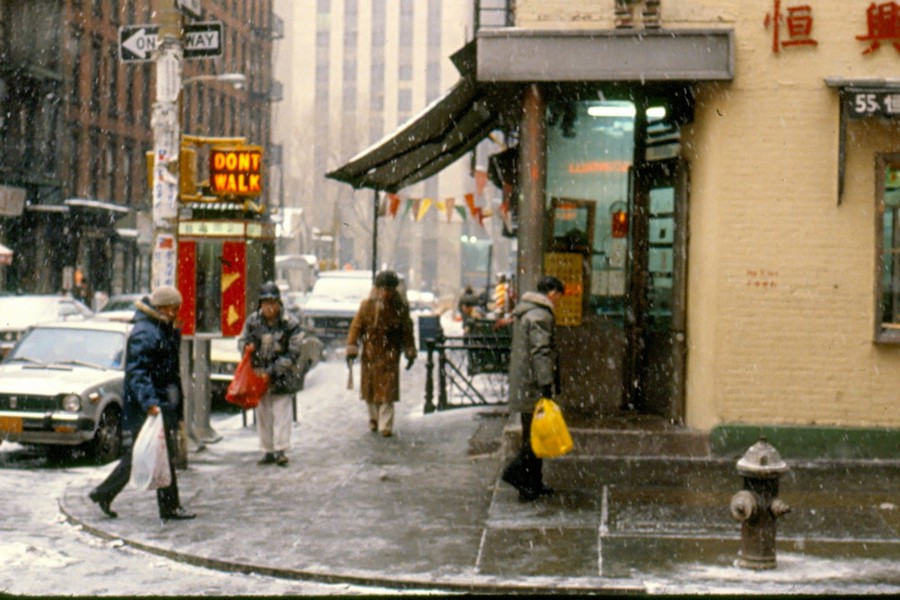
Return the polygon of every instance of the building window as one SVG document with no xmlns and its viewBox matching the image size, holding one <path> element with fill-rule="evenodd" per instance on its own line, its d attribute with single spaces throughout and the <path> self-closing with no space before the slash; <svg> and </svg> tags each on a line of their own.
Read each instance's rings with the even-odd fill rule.
<svg viewBox="0 0 900 600">
<path fill-rule="evenodd" d="M 134 102 L 134 87 L 135 83 L 134 72 L 132 69 L 125 69 L 125 75 L 126 79 L 125 84 L 125 115 L 128 122 L 133 124 L 134 120 L 135 111 Z"/>
<path fill-rule="evenodd" d="M 102 67 L 103 63 L 102 54 L 102 39 L 98 36 L 91 36 L 91 78 L 90 85 L 91 89 L 90 104 L 90 111 L 97 112 L 100 110 L 102 81 Z"/>
<path fill-rule="evenodd" d="M 89 194 L 91 198 L 97 198 L 99 183 L 102 177 L 102 157 L 100 141 L 100 133 L 98 129 L 92 128 L 89 133 L 89 166 L 88 171 L 90 175 L 90 179 L 87 186 Z"/>
<path fill-rule="evenodd" d="M 113 118 L 118 117 L 118 85 L 119 63 L 117 55 L 117 46 L 111 44 L 109 47 L 108 61 L 107 62 L 109 77 L 108 115 Z"/>
<path fill-rule="evenodd" d="M 70 151 L 68 154 L 68 161 L 69 177 L 71 194 L 75 196 L 79 195 L 80 174 L 79 163 L 79 157 L 82 156 L 80 147 L 81 133 L 81 129 L 79 125 L 75 124 L 70 127 Z"/>
<path fill-rule="evenodd" d="M 116 168 L 117 142 L 114 136 L 107 137 L 106 143 L 104 167 L 105 171 L 104 175 L 106 191 L 105 198 L 111 201 L 115 201 L 117 192 L 117 177 L 118 169 Z"/>
<path fill-rule="evenodd" d="M 142 124 L 149 126 L 151 111 L 151 98 L 153 97 L 151 94 L 151 66 L 149 63 L 145 63 L 142 67 L 142 81 L 143 85 L 142 98 Z"/>
<path fill-rule="evenodd" d="M 82 29 L 77 26 L 73 26 L 71 30 L 71 43 L 70 47 L 71 51 L 72 81 L 72 96 L 77 106 L 80 102 L 81 64 L 81 43 L 83 35 Z"/>
<path fill-rule="evenodd" d="M 876 183 L 878 205 L 876 227 L 876 238 L 880 276 L 877 280 L 876 296 L 879 300 L 877 304 L 876 340 L 880 342 L 900 343 L 900 154 L 890 154 L 877 156 Z"/>
<path fill-rule="evenodd" d="M 122 160 L 123 190 L 122 203 L 127 206 L 132 205 L 133 187 L 133 182 L 134 174 L 132 171 L 132 159 L 134 152 L 134 142 L 131 140 L 126 140 L 123 145 Z"/>
</svg>

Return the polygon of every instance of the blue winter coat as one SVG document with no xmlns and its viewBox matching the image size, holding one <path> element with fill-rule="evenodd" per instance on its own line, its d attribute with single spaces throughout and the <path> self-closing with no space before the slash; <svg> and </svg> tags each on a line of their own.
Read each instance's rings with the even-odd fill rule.
<svg viewBox="0 0 900 600">
<path fill-rule="evenodd" d="M 124 386 L 125 400 L 124 425 L 136 435 L 145 420 L 148 410 L 153 406 L 158 406 L 164 414 L 165 423 L 176 423 L 180 416 L 183 394 L 180 378 L 180 354 L 181 332 L 150 305 L 149 298 L 145 298 L 136 303 L 137 310 L 133 319 L 134 326 L 128 338 L 127 347 Z"/>
</svg>

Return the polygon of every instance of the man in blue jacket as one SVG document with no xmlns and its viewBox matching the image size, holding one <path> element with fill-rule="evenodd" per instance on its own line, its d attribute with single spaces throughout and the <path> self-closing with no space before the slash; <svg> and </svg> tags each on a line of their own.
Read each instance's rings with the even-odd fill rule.
<svg viewBox="0 0 900 600">
<path fill-rule="evenodd" d="M 182 302 L 181 294 L 174 287 L 164 286 L 155 290 L 152 295 L 137 302 L 133 328 L 127 342 L 124 387 L 124 426 L 132 432 L 132 439 L 135 440 L 147 416 L 162 413 L 171 478 L 170 486 L 156 490 L 160 518 L 164 521 L 190 519 L 196 516 L 181 508 L 174 465 L 178 423 L 183 395 L 180 378 L 180 350 L 181 334 L 174 324 Z M 88 495 L 109 518 L 116 518 L 118 514 L 111 509 L 112 502 L 130 480 L 133 453 L 129 451 L 105 480 Z"/>
</svg>

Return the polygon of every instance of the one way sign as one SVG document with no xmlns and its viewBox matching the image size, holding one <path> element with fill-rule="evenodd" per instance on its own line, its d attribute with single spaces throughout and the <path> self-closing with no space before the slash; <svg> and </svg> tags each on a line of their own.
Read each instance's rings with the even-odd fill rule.
<svg viewBox="0 0 900 600">
<path fill-rule="evenodd" d="M 121 62 L 138 62 L 152 60 L 154 51 L 158 42 L 159 24 L 136 25 L 123 26 L 119 28 L 119 54 Z M 221 57 L 223 53 L 222 36 L 222 23 L 217 21 L 186 24 L 184 30 L 184 58 Z"/>
</svg>

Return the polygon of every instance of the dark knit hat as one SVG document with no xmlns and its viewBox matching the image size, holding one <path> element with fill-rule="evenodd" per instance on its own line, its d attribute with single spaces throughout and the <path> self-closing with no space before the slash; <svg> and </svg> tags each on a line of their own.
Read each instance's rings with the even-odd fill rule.
<svg viewBox="0 0 900 600">
<path fill-rule="evenodd" d="M 373 284 L 378 288 L 394 290 L 399 286 L 400 281 L 398 276 L 394 271 L 388 270 L 377 273 Z"/>
</svg>

